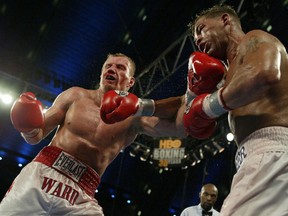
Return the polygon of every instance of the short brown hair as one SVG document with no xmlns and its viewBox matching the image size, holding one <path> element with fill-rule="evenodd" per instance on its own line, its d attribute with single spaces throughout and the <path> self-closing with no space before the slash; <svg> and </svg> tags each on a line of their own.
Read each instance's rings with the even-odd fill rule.
<svg viewBox="0 0 288 216">
<path fill-rule="evenodd" d="M 194 20 L 191 21 L 188 25 L 189 29 L 193 32 L 194 32 L 195 25 L 199 18 L 203 17 L 212 18 L 220 16 L 224 13 L 227 13 L 233 17 L 236 21 L 240 23 L 240 21 L 239 17 L 237 13 L 232 6 L 221 4 L 217 4 L 219 5 L 214 5 L 213 7 L 203 10 L 195 16 Z"/>
<path fill-rule="evenodd" d="M 133 76 L 135 75 L 136 67 L 136 65 L 133 59 L 126 55 L 122 53 L 112 53 L 114 54 L 109 53 L 107 56 L 106 60 L 110 57 L 123 57 L 127 58 L 130 63 L 131 66 L 130 75 Z"/>
</svg>

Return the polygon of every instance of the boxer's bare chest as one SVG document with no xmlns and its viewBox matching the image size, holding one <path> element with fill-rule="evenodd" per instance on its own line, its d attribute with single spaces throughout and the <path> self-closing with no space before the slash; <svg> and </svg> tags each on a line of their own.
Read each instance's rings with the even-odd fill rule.
<svg viewBox="0 0 288 216">
<path fill-rule="evenodd" d="M 119 123 L 113 124 L 106 124 L 101 120 L 100 113 L 100 107 L 91 100 L 81 100 L 74 102 L 68 110 L 66 114 L 64 127 L 76 136 L 84 140 L 91 145 L 99 147 L 109 148 L 115 145 L 126 145 L 129 138 L 128 134 L 129 128 L 129 121 L 124 121 Z"/>
</svg>

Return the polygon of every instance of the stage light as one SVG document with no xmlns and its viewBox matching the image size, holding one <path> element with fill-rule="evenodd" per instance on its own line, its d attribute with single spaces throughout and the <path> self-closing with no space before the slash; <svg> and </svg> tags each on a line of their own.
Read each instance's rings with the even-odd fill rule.
<svg viewBox="0 0 288 216">
<path fill-rule="evenodd" d="M 200 148 L 199 151 L 200 160 L 202 160 L 204 157 L 204 153 L 202 148 Z M 200 162 L 200 161 L 199 160 L 199 162 Z"/>
<path fill-rule="evenodd" d="M 223 152 L 225 149 L 225 148 L 221 146 L 215 141 L 212 142 L 212 143 L 215 148 L 216 148 L 219 153 Z"/>
<path fill-rule="evenodd" d="M 266 29 L 268 33 L 269 32 L 272 30 L 272 25 L 268 25 Z"/>
<path fill-rule="evenodd" d="M 140 150 L 140 145 L 131 145 L 131 149 L 129 153 L 131 157 L 135 157 L 136 155 Z"/>
<path fill-rule="evenodd" d="M 192 154 L 193 158 L 196 163 L 200 163 L 201 159 L 197 156 L 195 152 Z M 194 165 L 196 165 L 194 164 Z M 193 164 L 193 163 L 192 163 Z M 193 165 L 192 166 L 193 166 Z"/>
<path fill-rule="evenodd" d="M 216 149 L 212 149 L 211 146 L 210 146 L 206 144 L 205 143 L 204 147 L 206 150 L 208 152 L 213 155 L 213 156 L 217 154 L 218 150 Z"/>
<path fill-rule="evenodd" d="M 229 141 L 233 141 L 234 140 L 234 136 L 231 132 L 226 135 L 226 139 Z"/>
<path fill-rule="evenodd" d="M 147 150 L 146 148 L 140 157 L 141 162 L 142 161 L 146 161 L 149 157 L 150 155 L 150 151 L 151 151 L 148 147 Z"/>
<path fill-rule="evenodd" d="M 150 189 L 148 189 L 147 192 L 148 195 L 151 194 L 152 190 Z"/>
<path fill-rule="evenodd" d="M 11 95 L 7 94 L 1 94 L 0 97 L 3 103 L 9 105 L 7 104 L 11 104 L 13 101 L 13 99 Z"/>
<path fill-rule="evenodd" d="M 188 169 L 188 168 L 187 164 L 186 166 L 182 166 L 181 169 L 186 170 L 184 169 Z"/>
</svg>

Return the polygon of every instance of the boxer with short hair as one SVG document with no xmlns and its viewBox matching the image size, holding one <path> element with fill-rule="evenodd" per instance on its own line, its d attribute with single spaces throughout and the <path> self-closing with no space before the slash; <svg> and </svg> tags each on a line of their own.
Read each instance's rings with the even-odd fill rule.
<svg viewBox="0 0 288 216">
<path fill-rule="evenodd" d="M 224 86 L 211 94 L 204 93 L 198 96 L 188 104 L 186 113 L 183 119 L 185 127 L 191 136 L 205 138 L 202 132 L 206 130 L 213 130 L 217 117 L 229 111 L 229 121 L 231 130 L 234 134 L 238 149 L 236 156 L 236 164 L 238 170 L 233 179 L 230 193 L 224 202 L 221 211 L 221 216 L 236 216 L 243 215 L 248 216 L 287 215 L 287 207 L 288 197 L 285 192 L 288 187 L 288 79 L 288 59 L 285 47 L 275 36 L 261 30 L 254 30 L 244 33 L 242 29 L 238 15 L 233 8 L 227 5 L 217 5 L 203 11 L 189 25 L 193 34 L 196 45 L 200 51 L 225 62 L 229 65 Z"/>
<path fill-rule="evenodd" d="M 46 113 L 42 112 L 42 105 L 33 92 L 24 92 L 15 102 L 11 109 L 11 120 L 14 126 L 29 144 L 37 144 L 57 127 L 57 130 L 50 144 L 42 149 L 32 162 L 26 165 L 16 178 L 0 204 L 0 215 L 103 215 L 103 211 L 94 197 L 94 193 L 107 166 L 115 159 L 122 149 L 126 147 L 134 141 L 139 132 L 153 136 L 173 136 L 185 137 L 182 121 L 181 108 L 177 117 L 178 108 L 182 105 L 182 110 L 184 109 L 182 97 L 176 97 L 164 100 L 164 102 L 145 99 L 139 99 L 134 95 L 126 92 L 134 85 L 135 62 L 125 54 L 109 54 L 102 68 L 100 87 L 94 91 L 77 87 L 73 87 L 61 93 L 55 100 Z M 125 116 L 126 112 L 131 112 L 136 115 L 113 125 L 102 122 L 100 115 L 105 116 L 100 109 L 102 100 L 109 112 L 118 103 L 125 104 L 125 108 L 119 111 L 117 115 L 106 115 L 107 123 L 117 122 L 121 115 Z M 117 97 L 114 101 L 109 99 L 112 95 Z M 110 92 L 110 96 L 104 96 L 106 92 Z M 162 118 L 151 116 L 158 115 Z"/>
<path fill-rule="evenodd" d="M 135 63 L 132 59 L 121 53 L 109 54 L 102 68 L 100 87 L 94 91 L 77 87 L 73 87 L 60 94 L 45 114 L 43 112 L 41 103 L 32 92 L 24 92 L 14 103 L 11 109 L 11 120 L 14 126 L 28 143 L 37 144 L 57 127 L 57 130 L 50 144 L 42 149 L 32 162 L 26 165 L 16 178 L 0 204 L 0 215 L 82 215 L 103 215 L 103 211 L 94 197 L 95 191 L 100 182 L 101 177 L 109 164 L 115 159 L 122 149 L 131 144 L 135 139 L 138 133 L 159 137 L 168 136 L 187 137 L 182 120 L 185 107 L 184 96 L 174 97 L 156 101 L 149 99 L 140 99 L 133 94 L 127 92 L 134 84 Z M 196 82 L 192 89 L 202 90 L 201 83 L 210 83 L 210 88 L 214 89 L 216 84 L 211 84 L 209 77 L 209 66 L 200 66 L 199 73 L 203 70 L 206 78 L 200 82 Z M 210 73 L 214 73 L 213 69 Z"/>
<path fill-rule="evenodd" d="M 134 85 L 135 62 L 124 54 L 109 54 L 102 68 L 100 87 L 94 91 L 77 87 L 73 87 L 60 94 L 45 114 L 43 114 L 41 101 L 37 100 L 34 93 L 28 92 L 23 93 L 15 102 L 11 110 L 11 120 L 14 126 L 29 144 L 37 144 L 57 127 L 56 133 L 48 146 L 43 148 L 33 161 L 25 166 L 14 181 L 0 205 L 0 215 L 104 215 L 94 196 L 95 191 L 106 168 L 117 156 L 121 150 L 131 144 L 135 139 L 138 133 L 159 137 L 168 136 L 187 137 L 184 129 L 182 120 L 185 107 L 184 96 L 174 97 L 157 101 L 149 99 L 140 99 L 133 94 L 126 92 Z M 202 65 L 198 71 L 201 75 L 201 69 L 209 81 L 209 70 L 212 75 L 214 71 Z M 206 82 L 205 80 L 196 82 L 199 87 L 192 88 L 198 91 L 202 88 L 200 84 Z M 211 90 L 215 88 L 208 80 Z"/>
</svg>

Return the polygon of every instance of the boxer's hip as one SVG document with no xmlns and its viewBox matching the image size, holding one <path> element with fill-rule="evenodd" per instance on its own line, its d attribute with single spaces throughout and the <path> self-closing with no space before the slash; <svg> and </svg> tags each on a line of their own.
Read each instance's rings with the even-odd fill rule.
<svg viewBox="0 0 288 216">
<path fill-rule="evenodd" d="M 236 169 L 238 170 L 243 162 L 244 160 L 253 155 L 266 152 L 287 151 L 288 151 L 288 128 L 284 127 L 274 126 L 276 127 L 269 127 L 263 128 L 254 132 L 251 134 L 241 142 L 237 150 L 235 157 L 235 161 Z"/>
<path fill-rule="evenodd" d="M 66 176 L 78 184 L 81 189 L 86 192 L 89 196 L 94 197 L 94 194 L 100 182 L 100 177 L 91 167 L 84 163 L 76 159 L 76 158 L 59 148 L 54 146 L 46 146 L 38 154 L 33 161 L 35 162 L 39 162 L 58 171 L 60 173 Z"/>
</svg>

